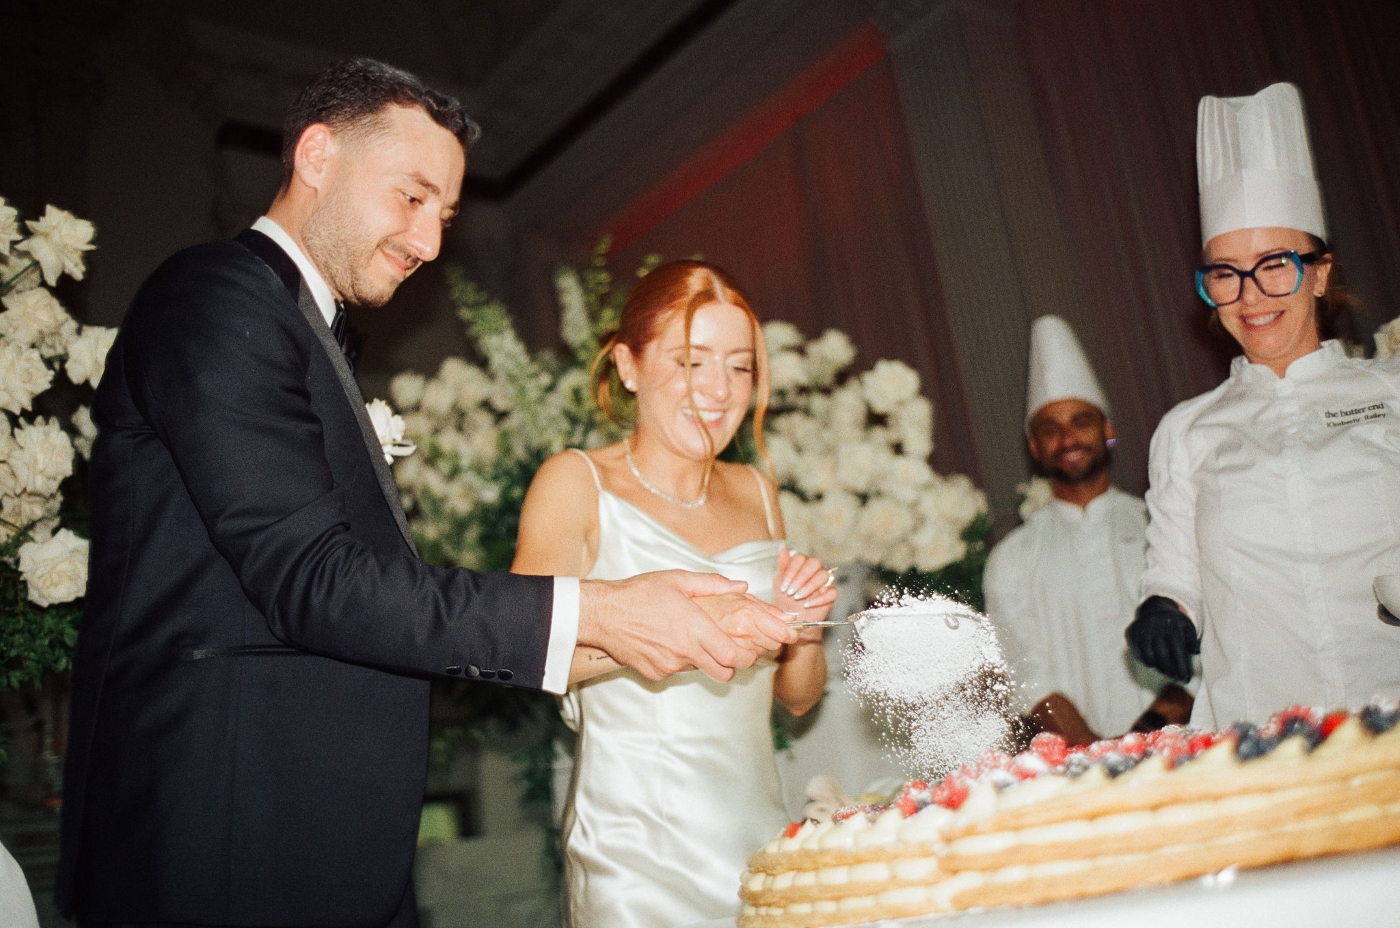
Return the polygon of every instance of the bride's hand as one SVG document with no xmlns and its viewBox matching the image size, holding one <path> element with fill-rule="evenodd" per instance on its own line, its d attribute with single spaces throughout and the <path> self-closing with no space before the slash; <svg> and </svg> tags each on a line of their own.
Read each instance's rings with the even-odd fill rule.
<svg viewBox="0 0 1400 928">
<path fill-rule="evenodd" d="M 824 621 L 838 594 L 834 581 L 834 571 L 827 569 L 818 558 L 789 550 L 784 545 L 779 552 L 778 570 L 774 578 L 774 601 L 776 606 L 785 612 L 794 614 L 794 621 Z M 799 629 L 799 640 L 820 641 L 822 628 Z"/>
</svg>

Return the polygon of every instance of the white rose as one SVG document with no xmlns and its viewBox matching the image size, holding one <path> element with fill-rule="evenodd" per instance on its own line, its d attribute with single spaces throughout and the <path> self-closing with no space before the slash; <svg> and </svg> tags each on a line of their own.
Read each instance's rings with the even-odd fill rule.
<svg viewBox="0 0 1400 928">
<path fill-rule="evenodd" d="M 829 427 L 846 437 L 863 433 L 866 427 L 869 410 L 860 386 L 858 382 L 852 382 L 832 392 L 829 422 Z"/>
<path fill-rule="evenodd" d="M 1376 346 L 1376 359 L 1383 359 L 1400 353 L 1400 318 L 1396 318 L 1377 329 L 1374 335 Z"/>
<path fill-rule="evenodd" d="M 838 460 L 834 455 L 824 454 L 808 454 L 802 456 L 799 460 L 795 477 L 796 486 L 809 497 L 823 496 L 837 485 Z"/>
<path fill-rule="evenodd" d="M 1023 522 L 1028 520 L 1032 514 L 1050 504 L 1054 498 L 1052 485 L 1048 479 L 1036 476 L 1027 482 L 1016 485 L 1016 491 L 1022 500 L 1018 508 L 1018 514 Z"/>
<path fill-rule="evenodd" d="M 84 325 L 79 336 L 68 343 L 66 369 L 69 380 L 75 384 L 86 382 L 96 388 L 105 370 L 105 363 L 117 333 L 117 328 Z"/>
<path fill-rule="evenodd" d="M 916 565 L 916 552 L 912 542 L 905 540 L 896 543 L 889 548 L 879 566 L 901 573 L 910 569 Z"/>
<path fill-rule="evenodd" d="M 935 474 L 924 459 L 901 455 L 895 457 L 887 466 L 885 477 L 882 486 L 884 493 L 906 504 L 915 503 L 921 495 L 935 479 Z"/>
<path fill-rule="evenodd" d="M 883 563 L 884 558 L 876 553 L 887 551 L 914 530 L 916 519 L 910 507 L 894 500 L 879 497 L 869 500 L 862 509 L 857 525 L 857 531 L 870 547 L 870 553 L 865 556 L 874 563 Z"/>
<path fill-rule="evenodd" d="M 428 381 L 425 376 L 413 371 L 405 371 L 394 376 L 390 381 L 389 388 L 391 400 L 396 408 L 403 410 L 411 410 L 417 407 L 422 398 Z"/>
<path fill-rule="evenodd" d="M 838 489 L 828 493 L 814 506 L 813 521 L 817 543 L 811 551 L 826 562 L 835 564 L 855 562 L 864 555 L 857 534 L 857 525 L 862 507 L 858 499 L 851 494 Z"/>
<path fill-rule="evenodd" d="M 828 447 L 822 436 L 822 423 L 815 418 L 800 412 L 792 412 L 776 417 L 772 423 L 773 431 L 790 439 L 799 451 L 806 453 Z"/>
<path fill-rule="evenodd" d="M 904 454 L 914 458 L 925 459 L 930 455 L 933 449 L 934 412 L 932 402 L 922 396 L 916 396 L 900 404 L 890 416 L 890 426 L 898 436 L 899 443 Z"/>
<path fill-rule="evenodd" d="M 21 487 L 30 492 L 46 496 L 56 494 L 63 479 L 71 475 L 74 450 L 71 440 L 54 418 L 41 418 L 32 423 L 23 425 L 15 431 L 13 437 L 17 448 L 10 453 L 8 461 Z"/>
<path fill-rule="evenodd" d="M 815 506 L 804 502 L 795 494 L 785 490 L 779 493 L 779 504 L 787 534 L 787 542 L 790 549 L 806 551 L 810 549 L 815 534 L 814 527 L 814 514 Z"/>
<path fill-rule="evenodd" d="M 368 414 L 382 448 L 386 463 L 392 464 L 395 458 L 410 455 L 417 449 L 413 442 L 404 439 L 405 423 L 384 400 L 377 398 L 366 404 Z"/>
<path fill-rule="evenodd" d="M 762 331 L 765 347 L 770 356 L 786 351 L 801 347 L 804 341 L 803 336 L 796 326 L 789 322 L 778 320 L 774 320 L 763 324 Z"/>
<path fill-rule="evenodd" d="M 969 478 L 963 475 L 952 475 L 945 477 L 935 477 L 919 500 L 919 509 L 927 520 L 947 523 L 959 532 L 979 514 L 986 510 L 986 496 L 972 484 Z"/>
<path fill-rule="evenodd" d="M 45 542 L 30 541 L 21 546 L 18 553 L 18 566 L 28 586 L 28 597 L 31 602 L 43 607 L 71 601 L 83 595 L 86 588 L 89 542 L 67 529 L 61 529 Z"/>
<path fill-rule="evenodd" d="M 16 251 L 6 257 L 0 256 L 0 288 L 8 285 L 8 293 L 18 293 L 31 290 L 42 285 L 43 279 L 41 269 L 28 255 L 23 255 Z"/>
<path fill-rule="evenodd" d="M 847 335 L 837 329 L 828 329 L 817 339 L 806 346 L 809 375 L 815 385 L 822 387 L 830 386 L 834 382 L 836 375 L 849 366 L 856 356 L 856 349 Z"/>
<path fill-rule="evenodd" d="M 922 571 L 935 571 L 959 560 L 966 554 L 966 544 L 960 538 L 960 530 L 942 521 L 927 522 L 911 537 L 910 542 L 914 550 L 915 566 Z"/>
<path fill-rule="evenodd" d="M 582 284 L 576 271 L 568 267 L 560 267 L 555 274 L 555 283 L 560 309 L 560 330 L 561 338 L 568 347 L 575 350 L 588 343 L 592 333 L 592 328 Z"/>
<path fill-rule="evenodd" d="M 918 374 L 902 361 L 882 359 L 870 370 L 861 376 L 860 381 L 865 398 L 873 411 L 879 414 L 892 413 L 900 404 L 917 396 L 920 383 Z"/>
<path fill-rule="evenodd" d="M 46 284 L 53 287 L 61 274 L 66 273 L 76 280 L 82 280 L 85 272 L 83 253 L 93 248 L 91 240 L 96 230 L 91 222 L 79 219 L 71 213 L 49 204 L 43 217 L 26 223 L 32 234 L 30 238 L 14 247 L 27 251 L 40 264 Z"/>
<path fill-rule="evenodd" d="M 59 351 L 50 353 L 61 353 L 62 345 L 53 343 L 59 341 L 67 323 L 72 323 L 71 318 L 51 292 L 43 288 L 36 288 L 25 292 L 9 293 L 0 299 L 7 311 L 0 313 L 0 334 L 19 344 L 44 348 L 58 347 Z"/>
<path fill-rule="evenodd" d="M 18 211 L 7 204 L 3 197 L 0 197 L 0 256 L 9 256 L 11 243 L 17 241 L 22 237 L 19 230 Z"/>
<path fill-rule="evenodd" d="M 45 364 L 38 350 L 6 339 L 0 339 L 0 407 L 16 414 L 30 409 L 33 398 L 47 389 L 52 384 L 53 373 Z"/>
<path fill-rule="evenodd" d="M 842 445 L 837 452 L 837 480 L 841 486 L 853 492 L 863 494 L 872 492 L 878 487 L 894 457 L 887 447 L 864 441 L 854 441 Z"/>
<path fill-rule="evenodd" d="M 18 531 L 28 527 L 31 539 L 38 541 L 47 541 L 57 526 L 57 517 L 62 501 L 57 495 L 47 496 L 31 493 L 21 493 L 14 496 L 7 496 L 0 500 L 0 535 L 7 541 Z"/>
<path fill-rule="evenodd" d="M 72 414 L 71 421 L 78 434 L 73 440 L 74 447 L 85 460 L 90 458 L 92 446 L 97 434 L 97 428 L 91 417 L 90 408 L 85 405 L 80 407 Z"/>
<path fill-rule="evenodd" d="M 770 387 L 775 392 L 789 392 L 807 384 L 808 378 L 805 363 L 801 355 L 791 351 L 781 351 L 769 357 L 769 369 Z"/>
<path fill-rule="evenodd" d="M 22 491 L 11 467 L 0 459 L 0 498 L 18 495 Z"/>
<path fill-rule="evenodd" d="M 765 447 L 773 466 L 778 484 L 792 483 L 798 473 L 801 461 L 801 457 L 792 441 L 782 434 L 765 435 Z"/>
</svg>

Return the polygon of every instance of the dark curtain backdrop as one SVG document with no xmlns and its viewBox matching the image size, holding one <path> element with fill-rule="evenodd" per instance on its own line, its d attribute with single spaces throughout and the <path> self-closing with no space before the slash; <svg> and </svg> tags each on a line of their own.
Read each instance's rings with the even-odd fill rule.
<svg viewBox="0 0 1400 928">
<path fill-rule="evenodd" d="M 1400 313 L 1400 13 L 1400 3 L 1321 0 L 1029 0 L 1021 5 L 1021 40 L 1057 194 L 1100 340 L 1116 362 L 1103 374 L 1117 405 L 1116 423 L 1132 444 L 1143 448 L 1161 415 L 1177 402 L 1216 386 L 1224 376 L 1235 345 L 1206 331 L 1204 306 L 1194 294 L 1192 276 L 1200 246 L 1195 170 L 1195 111 L 1201 95 L 1244 96 L 1280 79 L 1295 82 L 1304 96 L 1334 249 L 1363 304 L 1354 329 L 1369 350 L 1374 328 Z"/>
<path fill-rule="evenodd" d="M 745 289 L 760 319 L 787 319 L 812 338 L 830 326 L 844 330 L 860 349 L 854 368 L 861 371 L 882 358 L 900 358 L 919 372 L 937 414 L 933 465 L 942 472 L 961 472 L 983 482 L 975 446 L 969 439 L 969 416 L 946 315 L 941 304 L 939 280 L 894 79 L 887 60 L 881 60 L 743 165 L 620 252 L 613 261 L 617 268 L 631 268 L 650 252 L 674 259 L 699 254 L 729 270 Z"/>
</svg>

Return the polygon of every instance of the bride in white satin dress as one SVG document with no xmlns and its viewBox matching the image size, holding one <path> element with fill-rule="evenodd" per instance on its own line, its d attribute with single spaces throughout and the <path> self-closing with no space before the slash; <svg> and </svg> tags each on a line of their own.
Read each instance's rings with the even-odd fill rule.
<svg viewBox="0 0 1400 928">
<path fill-rule="evenodd" d="M 531 485 L 522 514 L 515 572 L 618 579 L 670 568 L 716 573 L 748 582 L 750 592 L 805 620 L 823 620 L 837 594 L 819 560 L 786 550 L 775 486 L 757 468 L 717 461 L 753 405 L 759 446 L 768 381 L 761 330 L 743 295 L 723 271 L 698 261 L 664 264 L 639 281 L 595 367 L 599 403 L 608 415 L 618 415 L 612 392 L 619 385 L 632 396 L 634 431 L 623 443 L 589 452 L 567 451 L 547 461 Z M 694 669 L 654 682 L 587 647 L 576 651 L 564 716 L 579 733 L 574 780 L 564 824 L 568 916 L 571 928 L 675 928 L 737 914 L 739 879 L 747 859 L 786 821 L 768 722 L 774 697 L 800 715 L 821 697 L 826 673 L 820 629 L 805 629 L 798 640 L 720 684 Z"/>
</svg>

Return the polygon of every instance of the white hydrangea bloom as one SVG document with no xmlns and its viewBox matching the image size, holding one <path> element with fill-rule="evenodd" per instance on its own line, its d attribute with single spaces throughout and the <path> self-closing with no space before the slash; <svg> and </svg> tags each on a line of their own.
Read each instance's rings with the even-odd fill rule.
<svg viewBox="0 0 1400 928">
<path fill-rule="evenodd" d="M 71 440 L 54 417 L 37 419 L 32 423 L 22 424 L 12 433 L 16 448 L 9 453 L 8 461 L 21 487 L 26 491 L 42 495 L 56 494 L 62 481 L 72 474 L 74 449 Z"/>
<path fill-rule="evenodd" d="M 883 497 L 874 497 L 865 503 L 857 525 L 858 534 L 865 540 L 865 544 L 872 554 L 888 550 L 901 539 L 905 538 L 915 529 L 916 517 L 910 507 L 894 499 Z M 876 557 L 873 562 L 879 563 L 884 559 Z"/>
<path fill-rule="evenodd" d="M 427 378 L 423 375 L 413 371 L 406 371 L 392 377 L 389 385 L 390 399 L 396 408 L 407 411 L 415 409 L 421 400 L 427 384 Z"/>
<path fill-rule="evenodd" d="M 576 350 L 588 343 L 592 333 L 591 324 L 582 283 L 576 271 L 568 267 L 562 267 L 557 270 L 554 278 L 560 309 L 560 332 L 562 340 L 570 348 Z"/>
<path fill-rule="evenodd" d="M 8 205 L 3 197 L 0 197 L 0 256 L 9 256 L 11 252 L 11 244 L 23 238 L 19 229 L 18 212 L 15 208 Z"/>
<path fill-rule="evenodd" d="M 766 349 L 770 356 L 786 351 L 790 351 L 801 347 L 804 342 L 804 338 L 796 326 L 789 322 L 778 320 L 774 320 L 763 324 L 762 331 Z"/>
<path fill-rule="evenodd" d="M 82 280 L 85 274 L 84 253 L 94 247 L 90 242 L 96 230 L 92 223 L 78 218 L 71 213 L 49 204 L 43 217 L 26 222 L 32 236 L 14 247 L 26 251 L 40 264 L 46 284 L 53 286 L 64 272 L 76 280 Z"/>
<path fill-rule="evenodd" d="M 805 385 L 809 381 L 805 362 L 801 355 L 793 351 L 781 351 L 769 356 L 769 369 L 770 387 L 775 393 L 793 391 Z"/>
<path fill-rule="evenodd" d="M 851 364 L 857 353 L 854 345 L 846 334 L 836 329 L 828 329 L 817 339 L 807 345 L 806 350 L 809 375 L 813 384 L 823 388 L 830 387 L 838 374 Z"/>
<path fill-rule="evenodd" d="M 115 327 L 84 326 L 79 335 L 68 343 L 67 350 L 66 372 L 71 382 L 78 384 L 86 382 L 96 388 L 105 370 L 105 363 L 118 331 Z"/>
<path fill-rule="evenodd" d="M 814 543 L 812 552 L 825 562 L 831 564 L 851 563 L 862 558 L 864 553 L 857 531 L 861 508 L 860 500 L 852 494 L 840 489 L 833 489 L 825 494 L 813 508 Z"/>
<path fill-rule="evenodd" d="M 1378 328 L 1374 336 L 1376 347 L 1376 359 L 1383 359 L 1400 353 L 1400 318 L 1396 318 Z"/>
<path fill-rule="evenodd" d="M 31 541 L 21 546 L 18 553 L 18 566 L 27 584 L 29 600 L 42 607 L 69 602 L 82 596 L 86 589 L 89 542 L 67 529 L 61 529 L 45 542 Z"/>
<path fill-rule="evenodd" d="M 793 481 L 800 471 L 802 459 L 795 445 L 787 436 L 780 434 L 767 434 L 765 438 L 765 445 L 770 460 L 776 473 L 776 479 L 780 484 Z"/>
<path fill-rule="evenodd" d="M 91 455 L 91 449 L 97 435 L 97 428 L 91 417 L 90 406 L 82 405 L 74 412 L 71 418 L 73 426 L 77 429 L 79 434 L 73 438 L 73 443 L 76 450 L 84 459 L 89 459 Z"/>
<path fill-rule="evenodd" d="M 42 353 L 51 354 L 62 353 L 63 347 L 62 335 L 67 326 L 76 326 L 71 318 L 51 292 L 42 287 L 22 292 L 10 292 L 0 299 L 6 309 L 0 316 L 0 334 L 19 345 L 40 347 Z"/>
<path fill-rule="evenodd" d="M 53 373 L 45 364 L 39 350 L 0 337 L 0 407 L 17 414 L 30 409 L 33 398 L 47 389 L 52 384 Z"/>
<path fill-rule="evenodd" d="M 1018 514 L 1023 522 L 1028 520 L 1033 513 L 1049 505 L 1054 498 L 1052 485 L 1047 478 L 1036 476 L 1027 482 L 1018 484 L 1016 490 L 1022 500 L 1018 508 Z"/>
<path fill-rule="evenodd" d="M 917 372 L 901 361 L 883 359 L 876 362 L 875 366 L 861 376 L 860 381 L 865 398 L 873 411 L 879 414 L 887 414 L 892 412 L 901 404 L 918 396 L 920 381 Z"/>
<path fill-rule="evenodd" d="M 456 395 L 453 385 L 441 378 L 428 381 L 420 401 L 419 408 L 433 422 L 442 423 L 447 421 L 453 414 Z"/>
</svg>

